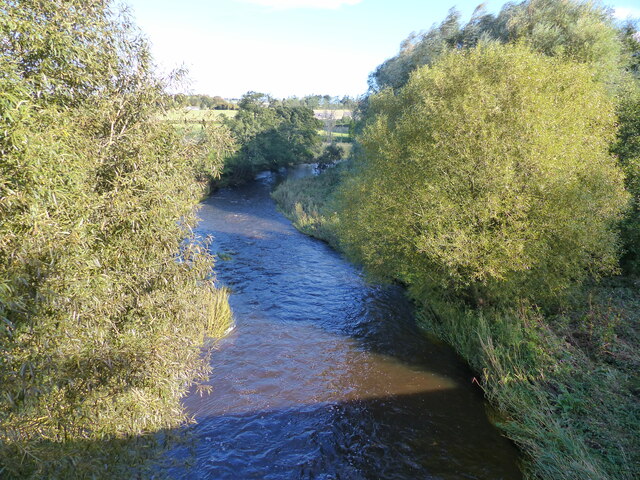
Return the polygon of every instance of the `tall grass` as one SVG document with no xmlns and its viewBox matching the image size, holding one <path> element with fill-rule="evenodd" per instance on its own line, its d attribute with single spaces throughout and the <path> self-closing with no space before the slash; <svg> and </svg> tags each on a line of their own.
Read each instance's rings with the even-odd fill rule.
<svg viewBox="0 0 640 480">
<path fill-rule="evenodd" d="M 324 241 L 336 248 L 338 247 L 338 239 L 335 228 L 338 217 L 330 200 L 333 193 L 340 183 L 341 178 L 346 174 L 348 167 L 346 162 L 327 169 L 321 175 L 297 179 L 288 179 L 283 182 L 273 191 L 272 196 L 280 209 L 293 223 L 295 227 L 306 234 Z"/>
</svg>

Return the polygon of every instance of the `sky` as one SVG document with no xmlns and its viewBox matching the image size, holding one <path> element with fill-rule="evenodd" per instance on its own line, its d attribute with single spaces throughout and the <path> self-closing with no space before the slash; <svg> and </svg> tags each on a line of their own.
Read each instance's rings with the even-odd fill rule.
<svg viewBox="0 0 640 480">
<path fill-rule="evenodd" d="M 161 72 L 166 73 L 180 67 L 187 67 L 189 82 L 176 88 L 180 91 L 237 98 L 248 91 L 267 93 L 278 98 L 319 94 L 358 96 L 366 92 L 368 75 L 381 63 L 397 53 L 401 42 L 412 32 L 422 31 L 443 20 L 451 7 L 457 7 L 466 23 L 480 0 L 291 0 L 123 0 L 129 6 L 137 24 L 151 42 L 153 55 Z M 605 4 L 615 9 L 617 18 L 640 17 L 640 0 L 614 0 Z M 504 1 L 488 1 L 484 4 L 489 12 L 498 12 Z"/>
</svg>

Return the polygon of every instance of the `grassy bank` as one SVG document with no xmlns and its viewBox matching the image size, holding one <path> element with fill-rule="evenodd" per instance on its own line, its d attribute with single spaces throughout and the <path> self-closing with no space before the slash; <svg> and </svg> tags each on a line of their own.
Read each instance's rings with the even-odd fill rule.
<svg viewBox="0 0 640 480">
<path fill-rule="evenodd" d="M 509 308 L 469 308 L 449 300 L 429 298 L 423 292 L 409 290 L 419 309 L 419 321 L 425 330 L 447 342 L 463 356 L 476 372 L 487 397 L 498 410 L 496 424 L 521 447 L 525 458 L 525 473 L 528 478 L 556 479 L 629 480 L 640 477 L 640 458 L 637 446 L 640 442 L 640 384 L 637 373 L 640 363 L 640 283 L 634 278 L 612 278 L 575 293 L 568 305 L 552 313 L 544 313 L 525 303 Z M 348 166 L 342 165 L 318 176 L 286 181 L 274 191 L 273 196 L 282 210 L 302 232 L 324 240 L 339 249 L 336 229 L 339 219 L 335 212 L 333 197 Z"/>
<path fill-rule="evenodd" d="M 274 190 L 272 196 L 281 210 L 301 232 L 329 243 L 334 248 L 338 249 L 338 240 L 335 229 L 335 225 L 338 220 L 337 214 L 332 209 L 331 195 L 339 185 L 342 177 L 348 169 L 348 163 L 343 163 L 326 169 L 320 176 L 307 177 L 298 179 L 287 179 Z"/>
</svg>

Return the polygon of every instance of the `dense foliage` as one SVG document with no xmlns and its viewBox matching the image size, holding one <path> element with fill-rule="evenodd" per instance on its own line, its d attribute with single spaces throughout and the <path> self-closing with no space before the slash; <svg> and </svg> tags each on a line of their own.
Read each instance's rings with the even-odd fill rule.
<svg viewBox="0 0 640 480">
<path fill-rule="evenodd" d="M 325 147 L 321 155 L 320 154 L 317 158 L 318 169 L 322 170 L 327 168 L 329 166 L 334 164 L 343 158 L 344 154 L 344 149 L 339 145 L 335 143 L 331 143 Z"/>
<path fill-rule="evenodd" d="M 229 128 L 240 147 L 237 153 L 226 162 L 222 179 L 233 184 L 251 179 L 260 171 L 277 169 L 284 166 L 310 162 L 313 158 L 320 141 L 318 133 L 321 123 L 314 117 L 313 110 L 307 107 L 290 107 L 262 93 L 249 92 L 245 94 L 239 103 L 239 112 L 235 117 L 226 119 L 225 123 Z"/>
<path fill-rule="evenodd" d="M 315 177 L 283 182 L 273 196 L 299 229 L 346 250 L 377 276 L 406 283 L 418 306 L 420 323 L 426 330 L 453 346 L 473 367 L 488 399 L 497 407 L 500 427 L 523 449 L 525 478 L 632 480 L 640 475 L 639 451 L 640 411 L 638 375 L 640 338 L 638 277 L 614 276 L 581 285 L 581 281 L 616 270 L 618 233 L 622 234 L 623 267 L 637 272 L 640 249 L 639 184 L 638 38 L 635 24 L 615 28 L 607 11 L 596 3 L 565 0 L 533 0 L 506 5 L 497 17 L 477 10 L 469 24 L 462 26 L 455 11 L 440 25 L 404 41 L 400 53 L 380 66 L 370 77 L 372 96 L 360 105 L 363 120 L 353 168 L 343 165 Z"/>
<path fill-rule="evenodd" d="M 619 128 L 616 142 L 612 145 L 612 150 L 618 157 L 626 175 L 626 185 L 633 198 L 630 210 L 621 224 L 621 231 L 625 249 L 622 265 L 627 271 L 640 274 L 640 81 L 628 82 L 620 97 L 618 109 Z"/>
<path fill-rule="evenodd" d="M 637 26 L 632 20 L 619 26 L 615 25 L 608 9 L 597 2 L 550 0 L 525 0 L 519 3 L 507 3 L 497 15 L 487 14 L 482 5 L 477 8 L 469 22 L 463 25 L 458 12 L 454 9 L 441 24 L 419 34 L 413 34 L 403 41 L 399 53 L 379 66 L 370 76 L 369 83 L 373 93 L 387 88 L 400 89 L 406 84 L 411 73 L 420 66 L 433 64 L 441 55 L 456 49 L 473 48 L 480 41 L 496 41 L 502 43 L 522 43 L 543 54 L 579 62 L 593 69 L 597 79 L 605 84 L 617 107 L 620 136 L 612 151 L 618 156 L 627 176 L 627 188 L 637 199 L 637 170 L 633 158 L 640 156 L 634 149 L 632 138 L 638 135 L 637 121 L 632 112 L 636 109 L 640 81 L 638 77 L 638 64 L 640 57 Z M 635 205 L 620 223 L 624 254 L 622 265 L 627 271 L 640 273 L 640 233 L 640 218 Z"/>
<path fill-rule="evenodd" d="M 521 42 L 546 55 L 559 56 L 592 66 L 602 79 L 610 81 L 617 76 L 622 58 L 618 32 L 611 21 L 608 11 L 597 3 L 554 0 L 525 0 L 519 3 L 506 3 L 498 15 L 487 14 L 482 4 L 477 8 L 469 22 L 463 26 L 460 21 L 460 13 L 454 9 L 441 24 L 421 33 L 413 34 L 402 42 L 399 53 L 379 66 L 370 76 L 369 82 L 372 89 L 376 92 L 388 87 L 396 89 L 402 87 L 408 80 L 410 73 L 421 66 L 433 64 L 442 54 L 454 49 L 474 47 L 480 41 L 497 41 L 503 43 Z"/>
<path fill-rule="evenodd" d="M 371 99 L 371 111 L 375 116 L 360 140 L 364 149 L 356 178 L 345 186 L 341 227 L 345 245 L 373 271 L 385 276 L 397 276 L 419 290 L 445 289 L 479 304 L 502 297 L 524 297 L 538 301 L 550 298 L 589 275 L 612 271 L 617 261 L 617 239 L 612 224 L 619 218 L 627 200 L 621 174 L 607 148 L 615 132 L 613 107 L 601 84 L 594 82 L 588 68 L 532 53 L 525 47 L 509 47 L 489 44 L 464 52 L 446 54 L 432 67 L 418 69 L 397 96 L 387 89 Z"/>
<path fill-rule="evenodd" d="M 199 350 L 205 334 L 218 335 L 229 325 L 229 314 L 224 295 L 212 285 L 210 256 L 191 237 L 195 205 L 202 196 L 207 172 L 216 172 L 231 138 L 220 128 L 198 141 L 184 141 L 171 126 L 156 122 L 163 100 L 164 83 L 154 76 L 147 47 L 126 16 L 113 14 L 110 1 L 58 0 L 46 1 L 8 0 L 0 8 L 0 380 L 0 476 L 46 478 L 128 478 L 122 469 L 135 466 L 137 456 L 122 439 L 176 426 L 185 419 L 179 400 L 192 381 L 203 377 L 208 367 Z M 118 456 L 110 447 L 122 446 Z"/>
</svg>

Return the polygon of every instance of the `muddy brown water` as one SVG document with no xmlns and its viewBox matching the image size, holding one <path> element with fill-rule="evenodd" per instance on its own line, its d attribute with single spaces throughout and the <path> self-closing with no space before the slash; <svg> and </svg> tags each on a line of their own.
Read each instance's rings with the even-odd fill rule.
<svg viewBox="0 0 640 480">
<path fill-rule="evenodd" d="M 219 191 L 202 204 L 198 234 L 215 237 L 211 249 L 221 256 L 216 263 L 217 281 L 229 287 L 236 325 L 231 334 L 220 342 L 212 355 L 211 393 L 203 396 L 193 392 L 183 402 L 198 421 L 191 429 L 190 445 L 173 455 L 186 458 L 189 465 L 173 466 L 168 473 L 178 479 L 520 479 L 516 450 L 488 421 L 481 393 L 472 383 L 473 375 L 449 348 L 429 341 L 416 327 L 412 307 L 401 288 L 369 284 L 359 269 L 323 243 L 297 232 L 287 219 L 279 213 L 269 195 L 278 176 L 266 174 L 242 188 Z M 293 174 L 305 174 L 304 167 Z"/>
</svg>

